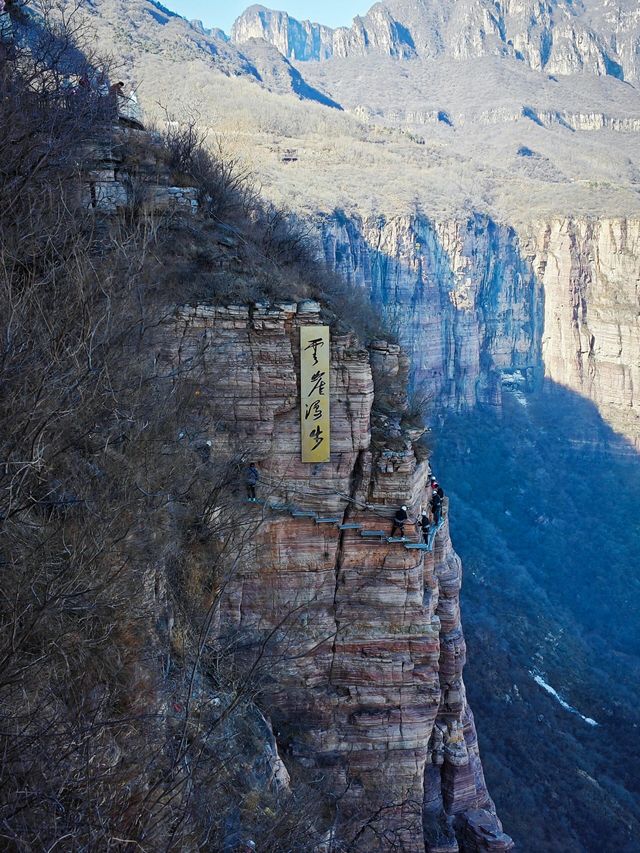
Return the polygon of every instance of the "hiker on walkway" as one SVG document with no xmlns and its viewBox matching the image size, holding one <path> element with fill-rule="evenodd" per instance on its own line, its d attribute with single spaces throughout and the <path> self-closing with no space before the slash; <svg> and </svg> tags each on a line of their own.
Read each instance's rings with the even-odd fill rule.
<svg viewBox="0 0 640 853">
<path fill-rule="evenodd" d="M 407 508 L 404 504 L 400 509 L 396 511 L 393 521 L 393 524 L 391 534 L 391 538 L 393 538 L 396 530 L 400 530 L 400 536 L 404 539 L 404 525 L 408 519 Z"/>
<path fill-rule="evenodd" d="M 259 473 L 255 463 L 253 461 L 247 468 L 245 472 L 245 482 L 247 490 L 247 496 L 249 501 L 256 502 L 256 486 L 259 481 Z"/>
<path fill-rule="evenodd" d="M 109 94 L 117 104 L 117 97 L 126 97 L 124 93 L 124 81 L 119 81 L 109 86 Z"/>
<path fill-rule="evenodd" d="M 428 544 L 429 531 L 430 527 L 430 522 L 428 513 L 426 509 L 422 509 L 420 520 L 420 527 L 422 532 L 424 544 Z"/>
<path fill-rule="evenodd" d="M 435 484 L 431 501 L 431 506 L 433 519 L 433 523 L 437 526 L 440 521 L 442 513 L 442 505 L 444 493 L 442 489 L 436 484 Z"/>
<path fill-rule="evenodd" d="M 124 90 L 124 81 L 119 81 L 108 86 L 109 112 L 112 119 L 117 120 L 119 116 L 121 107 L 121 103 L 126 97 Z"/>
</svg>

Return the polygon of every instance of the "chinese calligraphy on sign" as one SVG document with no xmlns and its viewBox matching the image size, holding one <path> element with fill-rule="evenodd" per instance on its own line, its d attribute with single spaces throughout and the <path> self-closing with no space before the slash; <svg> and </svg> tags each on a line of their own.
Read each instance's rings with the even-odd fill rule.
<svg viewBox="0 0 640 853">
<path fill-rule="evenodd" d="M 329 462 L 330 454 L 329 345 L 329 326 L 302 326 L 300 331 L 301 377 L 301 418 L 302 462 Z"/>
</svg>

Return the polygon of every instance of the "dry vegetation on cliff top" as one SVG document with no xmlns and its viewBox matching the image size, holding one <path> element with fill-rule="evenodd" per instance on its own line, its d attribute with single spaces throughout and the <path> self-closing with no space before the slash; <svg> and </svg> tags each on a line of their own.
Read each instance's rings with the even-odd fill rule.
<svg viewBox="0 0 640 853">
<path fill-rule="evenodd" d="M 245 464 L 241 446 L 222 459 L 209 459 L 193 373 L 199 358 L 180 368 L 161 357 L 162 334 L 172 325 L 176 301 L 312 296 L 331 291 L 330 319 L 357 314 L 360 310 L 338 283 L 313 266 L 304 236 L 286 216 L 258 198 L 235 163 L 221 161 L 202 148 L 190 127 L 172 132 L 164 142 L 135 134 L 113 137 L 110 101 L 93 92 L 68 89 L 92 64 L 75 46 L 83 27 L 75 17 L 49 19 L 45 13 L 30 29 L 29 48 L 0 44 L 0 208 L 4 213 L 0 241 L 0 568 L 0 847 L 13 850 L 64 849 L 182 849 L 238 843 L 240 826 L 265 850 L 308 849 L 317 833 L 319 794 L 300 783 L 283 790 L 272 784 L 270 730 L 253 701 L 277 667 L 266 640 L 248 636 L 216 637 L 212 627 L 217 602 L 251 540 L 252 524 L 239 523 L 238 466 Z M 141 145 L 151 144 L 167 167 L 200 186 L 202 214 L 199 221 L 157 215 L 144 204 L 144 176 L 140 175 L 140 203 L 114 217 L 92 216 L 79 203 L 83 156 L 107 142 L 126 147 L 134 178 Z M 214 233 L 231 246 L 221 266 L 212 245 Z M 11 7 L 18 25 L 22 13 Z"/>
<path fill-rule="evenodd" d="M 242 65 L 229 67 L 228 59 L 190 29 L 187 22 L 177 17 L 161 24 L 146 0 L 126 4 L 119 0 L 105 0 L 91 10 L 91 22 L 100 41 L 124 59 L 126 76 L 136 85 L 147 113 L 162 117 L 159 103 L 178 113 L 186 107 L 197 107 L 202 126 L 222 135 L 258 176 L 270 198 L 308 213 L 329 212 L 335 209 L 389 215 L 418 211 L 437 218 L 465 215 L 473 209 L 513 223 L 551 215 L 636 215 L 640 214 L 638 131 L 575 130 L 570 123 L 600 116 L 640 124 L 640 99 L 635 88 L 618 80 L 588 76 L 552 77 L 524 67 L 516 61 L 487 57 L 464 61 L 402 62 L 379 55 L 296 64 L 305 79 L 343 104 L 343 112 L 285 93 L 268 92 Z M 436 120 L 441 111 L 452 123 Z"/>
</svg>

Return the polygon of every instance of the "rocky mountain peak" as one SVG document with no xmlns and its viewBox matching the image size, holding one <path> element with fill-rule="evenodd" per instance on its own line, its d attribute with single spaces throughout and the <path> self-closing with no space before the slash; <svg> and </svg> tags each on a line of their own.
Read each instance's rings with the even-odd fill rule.
<svg viewBox="0 0 640 853">
<path fill-rule="evenodd" d="M 427 59 L 441 56 L 463 59 L 492 55 L 510 56 L 536 69 L 559 74 L 585 73 L 631 80 L 638 79 L 640 48 L 640 9 L 625 0 L 582 2 L 567 0 L 458 0 L 441 3 L 437 0 L 387 0 L 376 4 L 363 16 L 356 17 L 350 27 L 331 28 L 308 21 L 299 21 L 284 12 L 273 11 L 262 6 L 251 6 L 234 22 L 232 41 L 243 42 L 252 37 L 259 37 L 271 42 L 288 58 L 305 61 L 378 53 L 404 59 L 416 56 Z"/>
<path fill-rule="evenodd" d="M 299 21 L 289 16 L 287 12 L 271 10 L 259 5 L 252 5 L 235 21 L 231 33 L 231 40 L 236 43 L 243 43 L 252 38 L 261 38 L 273 44 L 286 58 L 300 60 L 325 59 L 332 55 L 331 45 L 333 29 L 308 21 Z"/>
</svg>

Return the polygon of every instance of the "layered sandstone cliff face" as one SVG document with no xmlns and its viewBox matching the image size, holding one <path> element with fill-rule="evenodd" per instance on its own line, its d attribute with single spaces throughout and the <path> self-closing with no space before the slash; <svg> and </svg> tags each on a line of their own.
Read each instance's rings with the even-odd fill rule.
<svg viewBox="0 0 640 853">
<path fill-rule="evenodd" d="M 537 280 L 541 282 L 544 298 L 544 321 L 542 335 L 542 357 L 546 377 L 553 383 L 576 391 L 594 402 L 602 416 L 621 434 L 640 447 L 640 300 L 640 220 L 602 219 L 595 221 L 556 219 L 530 230 L 523 242 L 523 250 L 530 258 Z"/>
<path fill-rule="evenodd" d="M 321 321 L 317 302 L 271 306 L 182 309 L 164 354 L 171 362 L 189 365 L 199 378 L 200 412 L 217 457 L 242 451 L 257 460 L 262 476 L 260 491 L 265 504 L 246 504 L 246 520 L 255 526 L 250 552 L 225 588 L 216 618 L 220 629 L 232 628 L 249 637 L 271 636 L 272 671 L 261 700 L 278 733 L 279 746 L 291 771 L 321 778 L 326 797 L 333 805 L 327 843 L 346 840 L 361 851 L 387 850 L 397 844 L 405 851 L 510 850 L 485 785 L 473 721 L 461 676 L 466 656 L 458 603 L 462 568 L 449 539 L 448 520 L 438 533 L 433 552 L 409 550 L 399 543 L 365 539 L 357 528 L 340 529 L 339 522 L 389 532 L 391 515 L 405 501 L 413 518 L 429 498 L 427 461 L 418 459 L 413 441 L 418 435 L 401 426 L 409 361 L 398 346 L 377 342 L 367 352 L 351 334 L 333 334 L 331 351 L 332 452 L 330 463 L 311 466 L 299 462 L 298 327 Z M 275 501 L 337 520 L 324 523 L 271 506 Z M 384 403 L 385 414 L 374 411 L 374 398 Z"/>
<path fill-rule="evenodd" d="M 640 379 L 638 284 L 640 280 L 640 221 L 621 219 L 591 220 L 558 218 L 516 229 L 497 224 L 484 215 L 461 221 L 434 222 L 418 217 L 352 219 L 335 215 L 320 222 L 325 259 L 352 282 L 369 290 L 377 303 L 385 307 L 411 356 L 414 383 L 447 407 L 468 408 L 479 402 L 500 404 L 500 384 L 516 382 L 531 390 L 544 378 L 546 389 L 559 384 L 592 400 L 612 427 L 631 441 L 640 444 L 640 422 L 637 395 Z"/>
</svg>

